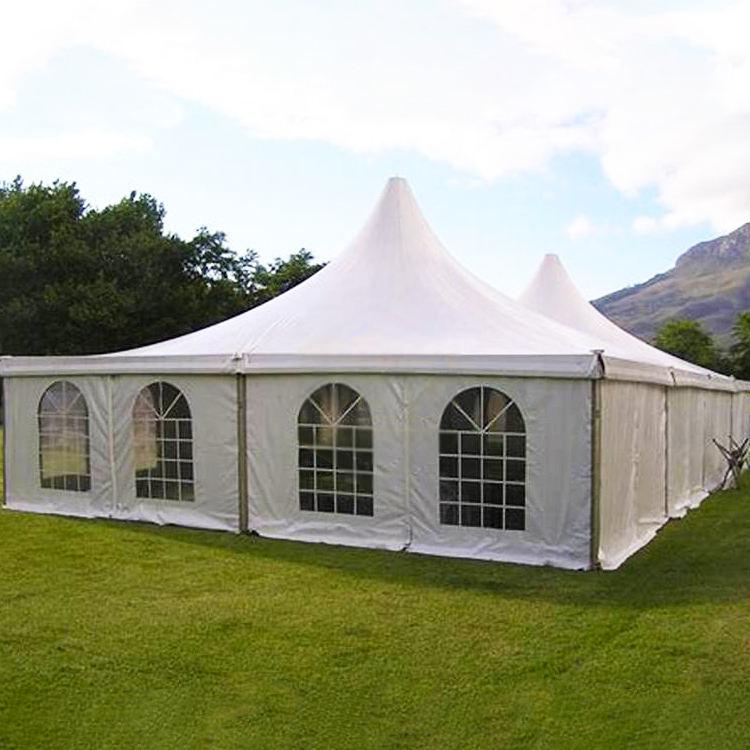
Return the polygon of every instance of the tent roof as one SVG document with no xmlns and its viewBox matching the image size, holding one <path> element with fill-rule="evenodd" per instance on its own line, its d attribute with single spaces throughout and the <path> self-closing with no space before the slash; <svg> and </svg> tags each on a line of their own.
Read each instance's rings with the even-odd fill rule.
<svg viewBox="0 0 750 750">
<path fill-rule="evenodd" d="M 606 361 L 622 360 L 670 370 L 676 379 L 686 381 L 713 381 L 716 387 L 722 382 L 731 383 L 732 379 L 685 361 L 662 351 L 625 331 L 602 314 L 580 294 L 557 255 L 548 253 L 543 260 L 533 278 L 518 300 L 529 309 L 542 314 L 558 322 L 587 334 L 596 340 L 596 346 L 604 352 Z"/>
<path fill-rule="evenodd" d="M 391 178 L 367 222 L 347 249 L 313 277 L 273 300 L 236 317 L 200 331 L 123 354 L 130 355 L 247 355 L 251 358 L 339 356 L 440 355 L 589 355 L 591 348 L 586 336 L 565 328 L 528 311 L 469 273 L 447 252 L 425 220 L 405 179 Z"/>
<path fill-rule="evenodd" d="M 508 298 L 466 270 L 448 253 L 425 220 L 405 179 L 390 178 L 367 222 L 346 250 L 314 276 L 278 297 L 241 315 L 188 335 L 133 350 L 89 357 L 0 358 L 0 372 L 18 375 L 48 373 L 195 372 L 450 372 L 590 378 L 601 375 L 600 349 L 612 355 L 609 370 L 626 379 L 673 383 L 671 368 L 679 365 L 701 380 L 709 378 L 692 366 L 667 357 L 610 324 L 582 299 L 558 262 L 547 260 L 524 297 L 524 304 Z"/>
</svg>

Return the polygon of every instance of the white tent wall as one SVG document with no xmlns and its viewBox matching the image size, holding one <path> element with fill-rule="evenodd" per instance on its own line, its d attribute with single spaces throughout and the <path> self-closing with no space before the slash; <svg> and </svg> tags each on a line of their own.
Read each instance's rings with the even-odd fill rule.
<svg viewBox="0 0 750 750">
<path fill-rule="evenodd" d="M 166 375 L 114 376 L 112 405 L 113 451 L 118 499 L 111 516 L 124 520 L 135 520 L 200 528 L 234 531 L 239 530 L 236 378 L 231 376 L 193 375 Z M 143 388 L 154 382 L 165 382 L 177 388 L 186 398 L 191 412 L 193 441 L 194 502 L 136 498 L 133 434 L 133 407 L 137 396 Z"/>
<path fill-rule="evenodd" d="M 412 540 L 410 551 L 431 554 L 506 561 L 578 569 L 590 567 L 591 513 L 591 381 L 567 379 L 429 376 L 405 378 L 411 468 L 410 503 L 412 518 Z M 441 416 L 449 401 L 461 391 L 481 385 L 495 388 L 511 398 L 519 406 L 526 428 L 526 530 L 516 531 L 441 525 L 438 520 L 438 435 Z"/>
<path fill-rule="evenodd" d="M 249 529 L 267 537 L 399 550 L 408 544 L 408 513 L 405 498 L 405 435 L 403 417 L 403 382 L 399 376 L 342 374 L 279 375 L 255 375 L 246 377 L 247 411 L 247 446 L 249 517 Z M 317 388 L 332 383 L 342 383 L 354 389 L 369 405 L 373 426 L 374 492 L 374 516 L 362 516 L 301 510 L 298 492 L 298 413 L 306 400 Z"/>
<path fill-rule="evenodd" d="M 600 429 L 599 524 L 598 555 L 601 568 L 614 569 L 638 549 L 649 542 L 666 519 L 666 388 L 660 385 L 603 380 L 600 385 Z"/>
<path fill-rule="evenodd" d="M 70 376 L 63 379 L 77 387 L 86 400 L 89 416 L 90 463 L 91 489 L 85 492 L 73 492 L 42 488 L 40 482 L 38 409 L 42 396 L 50 386 L 62 378 L 50 377 L 4 378 L 5 398 L 5 506 L 12 509 L 84 517 L 109 516 L 112 506 L 112 477 L 109 460 L 108 397 L 108 380 L 95 376 Z"/>
<path fill-rule="evenodd" d="M 708 410 L 706 401 L 709 391 L 695 388 L 667 388 L 667 445 L 668 465 L 667 488 L 667 504 L 669 517 L 681 517 L 691 508 L 697 507 L 708 493 L 704 477 L 704 463 L 707 450 L 716 450 L 715 446 L 707 447 L 706 443 Z"/>
<path fill-rule="evenodd" d="M 744 390 L 738 390 L 733 396 L 732 431 L 734 439 L 741 442 L 750 436 L 750 391 Z M 743 388 L 748 384 L 742 384 Z"/>
<path fill-rule="evenodd" d="M 6 405 L 6 506 L 13 509 L 87 517 L 108 517 L 225 530 L 238 530 L 237 420 L 235 378 L 231 376 L 91 376 L 67 375 L 61 377 L 11 377 L 5 379 Z M 165 381 L 179 389 L 187 399 L 192 413 L 195 495 L 193 503 L 136 498 L 133 438 L 133 406 L 140 389 L 156 381 Z M 91 480 L 91 490 L 86 492 L 46 489 L 40 487 L 38 411 L 40 399 L 50 385 L 61 380 L 71 383 L 81 391 L 88 406 Z"/>
<path fill-rule="evenodd" d="M 708 492 L 712 492 L 720 485 L 727 467 L 726 461 L 714 443 L 714 439 L 724 445 L 728 444 L 729 438 L 733 431 L 732 421 L 733 403 L 733 393 L 721 391 L 704 391 L 705 417 L 705 433 L 703 438 L 704 448 L 704 463 L 703 467 L 704 481 L 704 489 Z"/>
<path fill-rule="evenodd" d="M 421 375 L 330 375 L 248 376 L 247 381 L 247 413 L 250 529 L 271 537 L 393 549 L 432 554 L 583 568 L 590 566 L 591 462 L 591 382 L 587 380 Z M 516 531 L 441 525 L 439 521 L 439 426 L 444 409 L 459 392 L 478 386 L 492 387 L 509 396 L 519 406 L 527 426 L 527 496 L 526 531 Z M 299 510 L 296 417 L 305 399 L 319 386 L 339 381 L 353 388 L 368 401 L 374 426 L 374 517 L 366 517 Z"/>
</svg>

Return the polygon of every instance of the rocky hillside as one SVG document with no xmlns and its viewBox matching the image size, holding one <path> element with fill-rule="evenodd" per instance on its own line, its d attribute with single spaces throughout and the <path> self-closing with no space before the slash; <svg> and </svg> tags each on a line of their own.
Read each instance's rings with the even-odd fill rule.
<svg viewBox="0 0 750 750">
<path fill-rule="evenodd" d="M 592 302 L 599 310 L 624 328 L 644 339 L 651 339 L 658 328 L 669 319 L 684 318 L 699 320 L 725 344 L 728 340 L 733 322 L 738 312 L 750 309 L 750 222 L 726 236 L 697 244 L 679 257 L 674 268 L 643 283 L 613 293 Z"/>
</svg>

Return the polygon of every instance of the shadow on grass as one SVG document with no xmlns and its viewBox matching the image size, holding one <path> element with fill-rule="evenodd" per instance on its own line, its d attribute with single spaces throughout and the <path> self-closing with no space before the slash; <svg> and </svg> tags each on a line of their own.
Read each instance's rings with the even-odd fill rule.
<svg viewBox="0 0 750 750">
<path fill-rule="evenodd" d="M 168 526 L 160 527 L 145 523 L 59 518 L 59 523 L 104 525 L 119 534 L 147 536 L 159 544 L 179 543 L 198 546 L 225 555 L 238 556 L 251 565 L 253 559 L 276 562 L 293 566 L 307 566 L 350 577 L 392 585 L 451 590 L 457 589 L 522 601 L 535 600 L 590 607 L 615 606 L 643 609 L 744 600 L 750 595 L 750 484 L 746 478 L 743 490 L 717 493 L 706 500 L 699 510 L 690 512 L 686 518 L 668 523 L 652 542 L 614 572 L 579 572 L 503 563 L 447 558 L 320 544 L 277 540 Z"/>
</svg>

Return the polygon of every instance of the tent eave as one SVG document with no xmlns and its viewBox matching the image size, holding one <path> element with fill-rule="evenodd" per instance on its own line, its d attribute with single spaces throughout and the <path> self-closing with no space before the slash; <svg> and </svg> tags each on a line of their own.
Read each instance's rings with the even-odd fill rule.
<svg viewBox="0 0 750 750">
<path fill-rule="evenodd" d="M 326 354 L 274 353 L 269 354 L 221 355 L 184 355 L 120 356 L 97 355 L 82 357 L 0 357 L 0 375 L 8 377 L 83 375 L 156 374 L 291 374 L 314 373 L 450 374 L 589 379 L 601 376 L 597 354 L 567 355 L 511 355 L 505 354 L 471 355 L 357 354 Z"/>
</svg>

